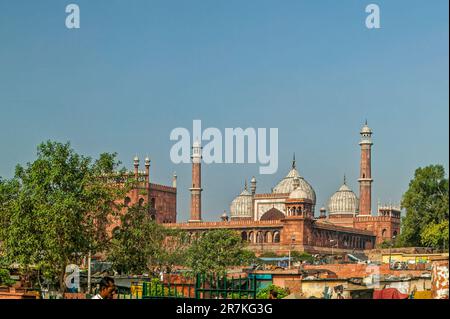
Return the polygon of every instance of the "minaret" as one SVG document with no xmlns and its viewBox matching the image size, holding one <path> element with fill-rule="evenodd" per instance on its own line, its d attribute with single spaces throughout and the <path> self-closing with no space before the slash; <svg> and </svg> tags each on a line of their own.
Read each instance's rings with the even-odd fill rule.
<svg viewBox="0 0 450 319">
<path fill-rule="evenodd" d="M 136 182 L 137 182 L 139 175 L 139 157 L 136 155 L 134 158 L 134 173 Z"/>
<path fill-rule="evenodd" d="M 172 182 L 172 186 L 173 188 L 177 188 L 177 175 L 175 171 L 173 174 Z"/>
<path fill-rule="evenodd" d="M 149 157 L 147 156 L 145 159 L 145 175 L 146 183 L 145 187 L 147 187 L 149 186 L 150 178 L 150 162 L 151 162 Z"/>
<path fill-rule="evenodd" d="M 373 144 L 371 139 L 372 131 L 368 126 L 367 121 L 363 127 L 360 132 L 361 140 L 359 144 L 361 148 L 360 171 L 360 176 L 359 180 L 360 186 L 359 213 L 359 215 L 371 215 L 371 185 L 373 181 L 371 173 L 371 148 Z"/>
<path fill-rule="evenodd" d="M 134 184 L 133 191 L 132 189 L 134 203 L 137 203 L 139 199 L 139 176 L 139 157 L 136 155 L 134 158 Z"/>
<path fill-rule="evenodd" d="M 190 188 L 191 194 L 191 209 L 190 218 L 189 222 L 197 222 L 201 221 L 201 194 L 202 190 L 201 185 L 201 168 L 202 152 L 202 148 L 199 141 L 193 143 L 191 159 L 192 159 L 192 187 Z"/>
</svg>

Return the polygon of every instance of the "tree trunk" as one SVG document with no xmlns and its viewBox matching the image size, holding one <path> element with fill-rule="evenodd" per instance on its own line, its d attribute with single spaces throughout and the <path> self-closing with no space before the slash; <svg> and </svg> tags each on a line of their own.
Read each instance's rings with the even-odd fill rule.
<svg viewBox="0 0 450 319">
<path fill-rule="evenodd" d="M 59 286 L 61 293 L 62 293 L 66 292 L 65 275 L 65 266 L 60 273 L 59 278 L 59 285 L 60 287 Z"/>
</svg>

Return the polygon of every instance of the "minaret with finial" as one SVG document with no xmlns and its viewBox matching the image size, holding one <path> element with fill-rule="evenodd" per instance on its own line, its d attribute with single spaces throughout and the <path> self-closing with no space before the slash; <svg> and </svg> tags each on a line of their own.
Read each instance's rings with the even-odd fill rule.
<svg viewBox="0 0 450 319">
<path fill-rule="evenodd" d="M 189 222 L 197 222 L 201 221 L 201 194 L 202 190 L 201 185 L 201 170 L 202 152 L 202 148 L 200 143 L 198 140 L 194 142 L 192 149 L 192 153 L 191 157 L 192 161 L 192 187 L 190 188 L 191 194 L 191 207 L 190 218 Z"/>
<path fill-rule="evenodd" d="M 371 186 L 373 181 L 371 173 L 371 149 L 373 144 L 372 141 L 372 131 L 369 127 L 366 120 L 365 124 L 360 132 L 361 138 L 359 145 L 361 149 L 360 168 L 360 175 L 359 179 L 360 187 L 359 212 L 360 215 L 371 215 Z"/>
<path fill-rule="evenodd" d="M 137 182 L 139 175 L 139 157 L 136 155 L 134 158 L 134 174 L 136 182 Z"/>
<path fill-rule="evenodd" d="M 145 159 L 145 177 L 146 183 L 145 187 L 149 187 L 150 179 L 150 163 L 151 161 L 148 155 L 147 155 Z"/>
<path fill-rule="evenodd" d="M 293 181 L 293 185 L 294 189 L 298 188 L 300 184 L 300 181 L 298 177 L 295 177 Z M 292 170 L 296 170 L 296 165 L 295 152 L 293 155 L 292 168 Z"/>
<path fill-rule="evenodd" d="M 177 188 L 177 175 L 175 171 L 173 174 L 172 182 L 172 186 L 173 188 Z"/>
</svg>

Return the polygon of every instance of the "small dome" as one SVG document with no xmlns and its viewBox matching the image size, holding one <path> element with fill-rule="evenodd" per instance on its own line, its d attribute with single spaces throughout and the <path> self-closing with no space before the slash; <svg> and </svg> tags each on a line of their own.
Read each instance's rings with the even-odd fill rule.
<svg viewBox="0 0 450 319">
<path fill-rule="evenodd" d="M 299 186 L 298 188 L 291 192 L 289 196 L 289 199 L 296 199 L 309 200 L 311 201 L 309 194 L 303 189 L 302 190 Z"/>
<path fill-rule="evenodd" d="M 134 161 L 137 162 L 139 161 L 139 157 L 137 155 L 134 157 Z"/>
<path fill-rule="evenodd" d="M 348 187 L 345 182 L 336 193 L 332 195 L 328 203 L 328 211 L 330 215 L 337 214 L 343 214 L 356 215 L 358 212 L 358 199 L 355 193 Z"/>
<path fill-rule="evenodd" d="M 285 218 L 285 217 L 284 213 L 274 207 L 270 209 L 263 214 L 260 219 L 261 221 L 270 220 L 280 220 Z"/>
<path fill-rule="evenodd" d="M 193 144 L 193 146 L 194 148 L 201 147 L 201 144 L 199 140 L 196 140 Z"/>
<path fill-rule="evenodd" d="M 247 185 L 245 185 L 245 187 L 241 194 L 234 199 L 231 204 L 230 209 L 230 215 L 232 218 L 239 217 L 253 218 L 252 205 L 253 197 L 251 193 L 247 190 Z"/>
<path fill-rule="evenodd" d="M 364 126 L 362 128 L 360 133 L 363 134 L 372 134 L 372 130 L 370 128 L 367 123 L 367 121 L 366 121 Z"/>
</svg>

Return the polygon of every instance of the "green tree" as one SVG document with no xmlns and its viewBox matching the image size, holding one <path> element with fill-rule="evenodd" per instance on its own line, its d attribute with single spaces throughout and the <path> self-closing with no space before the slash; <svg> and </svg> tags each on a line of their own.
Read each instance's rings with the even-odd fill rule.
<svg viewBox="0 0 450 319">
<path fill-rule="evenodd" d="M 10 180 L 2 180 L 0 177 L 0 267 L 5 267 L 9 264 L 6 259 L 6 253 L 4 243 L 6 239 L 7 231 L 9 223 L 10 212 L 11 212 L 14 206 L 15 201 L 17 198 L 19 187 L 18 181 L 14 179 Z"/>
<path fill-rule="evenodd" d="M 289 295 L 289 289 L 280 287 L 272 284 L 266 287 L 259 290 L 258 290 L 256 298 L 259 299 L 268 299 L 271 291 L 275 291 L 277 294 L 277 299 L 282 299 Z"/>
<path fill-rule="evenodd" d="M 254 261 L 255 257 L 253 253 L 246 250 L 241 238 L 238 233 L 231 230 L 213 230 L 205 232 L 194 241 L 188 250 L 187 259 L 188 266 L 196 273 L 214 273 L 221 274 L 225 273 L 228 267 L 232 266 L 247 265 Z"/>
<path fill-rule="evenodd" d="M 120 228 L 114 235 L 108 254 L 108 258 L 113 264 L 114 269 L 121 273 L 128 274 L 140 274 L 149 272 L 156 273 L 162 270 L 170 270 L 173 265 L 182 263 L 184 257 L 183 254 L 185 245 L 182 239 L 182 234 L 176 230 L 166 228 L 152 220 L 149 215 L 147 206 L 134 205 L 128 209 L 126 213 L 121 216 L 120 221 Z"/>
<path fill-rule="evenodd" d="M 314 257 L 310 254 L 306 252 L 291 251 L 291 257 L 293 262 L 302 262 L 304 261 L 312 263 L 314 261 Z"/>
<path fill-rule="evenodd" d="M 48 279 L 59 283 L 60 288 L 64 289 L 65 266 L 70 263 L 77 263 L 90 251 L 94 253 L 105 248 L 108 240 L 105 225 L 108 216 L 116 213 L 115 200 L 124 194 L 126 188 L 112 187 L 106 176 L 111 176 L 120 163 L 116 161 L 116 154 L 101 154 L 98 160 L 94 161 L 90 158 L 78 154 L 71 148 L 69 143 L 63 144 L 49 141 L 38 145 L 37 158 L 33 163 L 29 163 L 24 167 L 17 165 L 14 179 L 8 183 L 3 183 L 2 200 L 0 211 L 0 219 L 3 229 L 1 233 L 3 249 L 9 261 L 19 263 L 26 270 L 31 266 Z"/>
<path fill-rule="evenodd" d="M 446 244 L 449 240 L 449 222 L 444 220 L 443 222 L 437 223 L 433 222 L 429 224 L 422 230 L 421 235 L 421 242 L 425 245 L 431 247 L 438 247 L 442 246 L 448 248 Z"/>
<path fill-rule="evenodd" d="M 409 183 L 409 188 L 403 196 L 402 205 L 406 210 L 406 216 L 402 221 L 402 230 L 400 235 L 398 244 L 402 246 L 419 246 L 423 245 L 432 246 L 442 246 L 448 239 L 449 207 L 449 203 L 448 199 L 449 193 L 449 182 L 445 175 L 445 171 L 442 165 L 431 165 L 426 167 L 417 169 L 413 180 Z"/>
<path fill-rule="evenodd" d="M 0 287 L 3 286 L 11 286 L 16 282 L 12 279 L 11 279 L 9 270 L 0 268 Z"/>
</svg>

